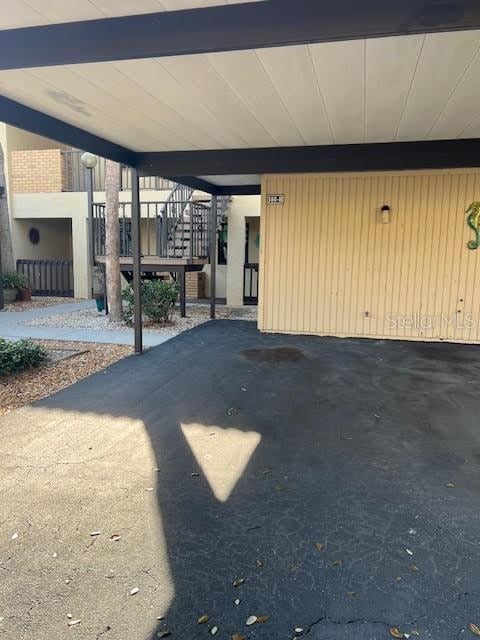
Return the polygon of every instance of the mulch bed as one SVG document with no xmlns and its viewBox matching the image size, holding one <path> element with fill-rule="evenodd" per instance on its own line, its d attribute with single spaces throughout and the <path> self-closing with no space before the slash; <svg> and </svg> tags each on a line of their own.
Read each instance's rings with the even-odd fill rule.
<svg viewBox="0 0 480 640">
<path fill-rule="evenodd" d="M 90 375 L 131 354 L 133 350 L 131 346 L 43 340 L 34 340 L 50 350 L 49 360 L 45 365 L 16 374 L 0 378 L 0 415 L 31 402 L 48 396 Z"/>
</svg>

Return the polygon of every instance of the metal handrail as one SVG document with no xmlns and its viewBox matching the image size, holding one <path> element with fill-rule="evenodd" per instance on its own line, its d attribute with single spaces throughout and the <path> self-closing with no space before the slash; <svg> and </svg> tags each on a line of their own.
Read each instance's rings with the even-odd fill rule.
<svg viewBox="0 0 480 640">
<path fill-rule="evenodd" d="M 208 235 L 210 208 L 203 203 L 189 200 L 166 201 L 142 202 L 140 206 L 143 244 L 142 249 L 143 255 L 171 258 L 208 258 L 210 254 L 209 233 Z M 119 203 L 120 235 L 120 252 L 122 256 L 131 256 L 131 202 Z M 105 203 L 93 203 L 93 226 L 95 255 L 105 256 Z"/>
</svg>

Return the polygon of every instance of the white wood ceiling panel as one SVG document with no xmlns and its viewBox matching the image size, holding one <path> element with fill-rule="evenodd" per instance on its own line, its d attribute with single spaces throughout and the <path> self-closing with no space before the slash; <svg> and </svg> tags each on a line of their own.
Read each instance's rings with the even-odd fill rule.
<svg viewBox="0 0 480 640">
<path fill-rule="evenodd" d="M 392 141 L 395 137 L 398 125 L 401 118 L 417 63 L 422 50 L 424 36 L 409 36 L 407 37 L 371 39 L 366 42 L 366 78 L 365 101 L 365 141 L 370 142 Z"/>
<path fill-rule="evenodd" d="M 268 132 L 279 146 L 300 145 L 305 143 L 291 115 L 286 108 L 281 95 L 273 84 L 256 51 L 235 51 L 210 54 L 207 56 L 212 65 L 250 111 Z"/>
<path fill-rule="evenodd" d="M 83 20 L 96 19 L 105 17 L 103 13 L 96 7 L 94 3 L 89 0 L 84 0 L 74 3 L 69 0 L 27 0 L 27 3 L 35 13 L 44 16 L 49 23 L 59 23 L 73 20 L 72 16 L 75 15 L 75 20 Z"/>
<path fill-rule="evenodd" d="M 151 92 L 148 83 L 145 88 L 142 84 L 142 74 L 136 77 L 132 74 L 127 75 L 121 71 L 122 67 L 118 65 L 91 64 L 73 66 L 72 71 L 80 76 L 87 82 L 91 82 L 123 104 L 126 96 L 135 93 L 135 116 L 140 115 L 143 122 L 153 129 L 161 131 L 165 128 L 174 135 L 177 141 L 183 140 L 187 148 L 216 148 L 223 144 L 213 136 L 209 135 L 197 123 L 195 124 L 172 109 Z"/>
<path fill-rule="evenodd" d="M 312 58 L 319 84 L 324 96 L 328 117 L 332 127 L 335 142 L 339 144 L 346 143 L 359 143 L 364 141 L 365 133 L 365 113 L 364 109 L 365 93 L 365 41 L 360 41 L 325 43 L 309 45 Z"/>
<path fill-rule="evenodd" d="M 192 56 L 180 56 L 162 59 L 161 63 L 177 80 L 183 84 L 184 90 L 189 97 L 188 102 L 194 110 L 198 105 L 204 105 L 217 119 L 223 126 L 227 125 L 240 141 L 236 144 L 241 147 L 254 146 L 275 146 L 275 140 L 267 130 L 230 87 L 205 56 Z"/>
<path fill-rule="evenodd" d="M 163 0 L 90 0 L 105 17 L 112 17 L 126 15 L 150 13 L 160 12 L 165 10 L 165 6 Z"/>
<path fill-rule="evenodd" d="M 480 35 L 479 31 L 406 37 L 239 52 L 234 52 L 8 71 L 0 71 L 0 93 L 15 100 L 137 151 L 264 147 L 320 144 L 466 137 L 479 135 Z"/>
<path fill-rule="evenodd" d="M 295 46 L 286 48 L 273 48 L 258 50 L 257 53 L 277 92 L 295 123 L 305 143 L 309 145 L 333 143 L 333 135 L 326 111 L 324 97 L 318 83 L 309 49 L 305 46 Z"/>
<path fill-rule="evenodd" d="M 126 126 L 117 120 L 115 112 L 107 113 L 98 108 L 95 103 L 88 104 L 73 97 L 67 93 L 37 78 L 28 71 L 19 70 L 4 72 L 0 75 L 0 93 L 40 111 L 100 136 L 128 147 L 141 149 L 145 145 L 151 144 L 151 139 L 148 132 L 135 130 L 135 134 L 138 138 L 136 145 L 132 145 L 133 135 Z"/>
<path fill-rule="evenodd" d="M 47 18 L 41 13 L 34 10 L 21 0 L 2 0 L 0 15 L 0 29 L 12 29 L 21 26 L 41 25 L 49 23 L 48 22 Z"/>
<path fill-rule="evenodd" d="M 193 125 L 210 134 L 215 139 L 220 141 L 217 147 L 241 147 L 248 146 L 243 137 L 230 127 L 229 119 L 225 117 L 225 112 L 218 113 L 211 111 L 208 104 L 204 104 L 196 94 L 192 86 L 184 85 L 176 75 L 171 73 L 168 63 L 170 59 L 164 59 L 164 65 L 155 60 L 141 60 L 116 63 L 117 67 L 134 80 L 140 80 L 143 86 L 147 86 L 149 92 L 181 115 Z"/>
<path fill-rule="evenodd" d="M 398 130 L 397 135 L 397 140 L 418 140 L 427 138 L 434 122 L 438 118 L 459 81 L 474 57 L 480 44 L 479 31 L 468 31 L 451 34 L 445 33 L 431 34 L 426 36 L 422 51 Z"/>
<path fill-rule="evenodd" d="M 125 128 L 131 128 L 132 135 L 148 134 L 150 138 L 149 145 L 161 145 L 163 150 L 169 150 L 177 148 L 179 143 L 187 149 L 194 148 L 181 137 L 170 130 L 164 125 L 148 117 L 142 116 L 128 98 L 128 94 L 123 96 L 123 100 L 109 94 L 105 87 L 82 77 L 76 71 L 76 65 L 71 65 L 67 67 L 47 67 L 35 70 L 29 70 L 30 74 L 48 84 L 53 88 L 61 91 L 69 99 L 64 104 L 71 105 L 75 100 L 88 106 L 93 104 L 105 114 L 110 114 L 119 122 L 124 124 Z M 54 95 L 50 90 L 50 95 Z"/>
<path fill-rule="evenodd" d="M 480 83 L 480 52 L 477 52 L 472 62 L 468 66 L 460 81 L 446 103 L 438 118 L 429 133 L 429 136 L 436 139 L 447 138 L 466 137 L 464 133 L 480 115 L 480 93 L 479 89 Z"/>
</svg>

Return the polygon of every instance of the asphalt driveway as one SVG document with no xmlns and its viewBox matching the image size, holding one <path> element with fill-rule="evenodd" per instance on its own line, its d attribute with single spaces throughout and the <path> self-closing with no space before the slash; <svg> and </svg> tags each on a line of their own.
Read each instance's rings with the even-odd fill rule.
<svg viewBox="0 0 480 640">
<path fill-rule="evenodd" d="M 45 400 L 2 417 L 0 428 L 0 638 L 27 640 L 76 638 L 98 640 L 153 640 L 169 631 L 173 640 L 207 639 L 215 626 L 217 639 L 228 640 L 235 632 L 251 639 L 283 640 L 306 636 L 309 640 L 386 639 L 394 626 L 412 638 L 444 640 L 473 636 L 467 625 L 480 623 L 480 348 L 471 346 L 260 335 L 251 322 L 215 321 L 201 326 L 143 354 L 125 360 Z M 209 616 L 208 622 L 197 624 L 199 616 Z M 260 619 L 246 627 L 249 615 Z"/>
</svg>

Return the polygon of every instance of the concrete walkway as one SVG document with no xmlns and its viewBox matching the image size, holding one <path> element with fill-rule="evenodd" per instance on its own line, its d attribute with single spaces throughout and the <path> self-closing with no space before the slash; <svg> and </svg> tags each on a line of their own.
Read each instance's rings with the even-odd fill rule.
<svg viewBox="0 0 480 640">
<path fill-rule="evenodd" d="M 4 311 L 0 312 L 0 336 L 9 339 L 30 338 L 101 343 L 106 344 L 113 344 L 134 345 L 134 329 L 122 330 L 98 330 L 83 328 L 69 328 L 28 326 L 22 323 L 26 321 L 59 314 L 65 314 L 77 311 L 92 309 L 96 303 L 92 300 L 83 301 L 61 304 L 19 312 L 12 312 Z M 173 337 L 162 332 L 146 331 L 143 335 L 144 346 L 149 347 L 158 345 Z"/>
</svg>

